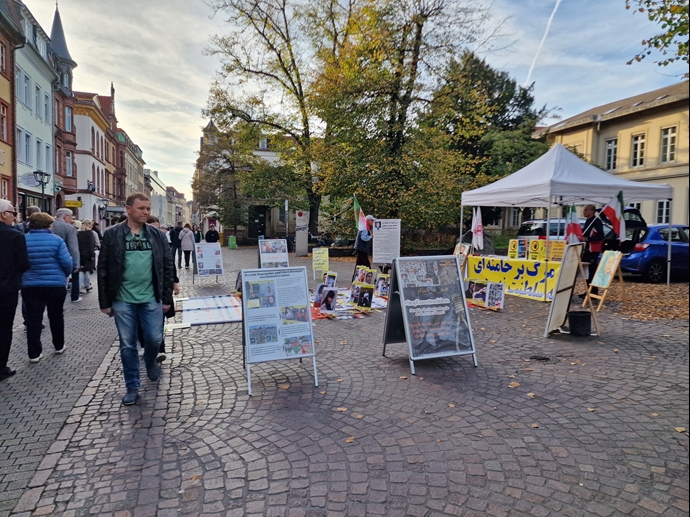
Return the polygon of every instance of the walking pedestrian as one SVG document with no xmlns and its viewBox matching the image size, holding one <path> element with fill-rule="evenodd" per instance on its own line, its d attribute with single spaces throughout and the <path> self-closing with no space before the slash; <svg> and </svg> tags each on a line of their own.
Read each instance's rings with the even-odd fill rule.
<svg viewBox="0 0 690 517">
<path fill-rule="evenodd" d="M 194 224 L 191 229 L 194 235 L 194 242 L 196 243 L 200 243 L 203 237 L 202 232 L 201 232 L 196 224 Z"/>
<path fill-rule="evenodd" d="M 27 345 L 30 363 L 40 362 L 43 350 L 41 341 L 43 312 L 47 309 L 53 345 L 56 353 L 61 355 L 65 350 L 63 306 L 66 296 L 65 283 L 67 276 L 73 273 L 73 260 L 64 241 L 49 229 L 55 220 L 48 213 L 33 213 L 29 220 L 29 233 L 25 236 L 29 260 L 31 267 L 22 275 L 22 298 L 26 304 Z"/>
<path fill-rule="evenodd" d="M 99 303 L 101 311 L 110 316 L 114 316 L 119 336 L 120 352 L 126 389 L 126 393 L 122 400 L 123 405 L 136 404 L 140 387 L 140 371 L 137 347 L 137 328 L 142 325 L 145 349 L 144 360 L 148 377 L 153 383 L 159 379 L 161 371 L 156 359 L 163 336 L 163 318 L 172 303 L 174 264 L 170 248 L 163 233 L 146 223 L 151 213 L 151 202 L 145 194 L 135 193 L 126 198 L 127 221 L 106 229 L 102 240 L 98 268 L 98 281 Z"/>
<path fill-rule="evenodd" d="M 28 223 L 29 225 L 29 219 L 31 215 L 35 213 L 39 213 L 41 211 L 39 207 L 34 205 L 35 206 L 30 206 L 26 208 L 26 219 L 21 223 L 20 228 L 23 232 L 25 234 L 29 232 Z"/>
<path fill-rule="evenodd" d="M 71 224 L 73 220 L 73 212 L 67 208 L 59 208 L 56 213 L 56 217 L 52 227 L 52 232 L 63 239 L 74 262 L 72 274 L 71 289 L 71 302 L 76 303 L 81 302 L 82 298 L 79 295 L 80 287 L 79 282 L 80 260 L 79 248 L 76 228 Z"/>
<path fill-rule="evenodd" d="M 179 233 L 180 248 L 184 254 L 185 265 L 185 269 L 189 269 L 190 257 L 191 253 L 194 249 L 194 234 L 189 223 L 186 223 L 183 228 Z"/>
<path fill-rule="evenodd" d="M 80 273 L 79 273 L 81 285 L 87 293 L 92 290 L 90 275 L 94 271 L 96 244 L 96 235 L 92 230 L 92 224 L 90 220 L 86 219 L 78 225 L 78 230 L 77 235 L 80 254 Z"/>
<path fill-rule="evenodd" d="M 177 269 L 181 268 L 182 258 L 182 250 L 180 246 L 180 241 L 179 237 L 180 233 L 183 229 L 182 222 L 177 222 L 177 226 L 170 231 L 170 244 L 172 251 L 173 261 L 177 260 Z"/>
<path fill-rule="evenodd" d="M 0 199 L 0 349 L 0 381 L 13 376 L 16 372 L 7 365 L 12 342 L 14 318 L 18 301 L 18 294 L 21 287 L 21 280 L 23 273 L 30 268 L 25 237 L 13 229 L 17 213 L 9 201 Z"/>
</svg>

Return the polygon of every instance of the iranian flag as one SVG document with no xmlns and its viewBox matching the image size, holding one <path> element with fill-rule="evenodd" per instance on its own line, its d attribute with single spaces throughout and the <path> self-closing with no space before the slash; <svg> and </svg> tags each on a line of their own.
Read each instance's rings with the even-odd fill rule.
<svg viewBox="0 0 690 517">
<path fill-rule="evenodd" d="M 355 195 L 353 194 L 354 213 L 355 221 L 359 232 L 360 231 L 366 230 L 366 222 L 365 215 L 358 202 Z"/>
<path fill-rule="evenodd" d="M 574 244 L 580 242 L 579 238 L 583 235 L 578 216 L 575 206 L 573 204 L 570 208 L 566 218 L 567 225 L 566 230 L 566 240 L 568 244 Z"/>
<path fill-rule="evenodd" d="M 623 209 L 624 205 L 622 191 L 620 191 L 617 196 L 613 197 L 605 207 L 600 212 L 605 215 L 612 224 L 612 228 L 621 242 L 627 240 L 625 222 L 623 215 Z"/>
</svg>

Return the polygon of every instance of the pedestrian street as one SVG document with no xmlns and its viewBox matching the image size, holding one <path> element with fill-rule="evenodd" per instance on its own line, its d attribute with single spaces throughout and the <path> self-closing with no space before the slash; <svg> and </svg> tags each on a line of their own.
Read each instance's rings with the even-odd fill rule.
<svg viewBox="0 0 690 517">
<path fill-rule="evenodd" d="M 479 366 L 475 368 L 468 356 L 415 362 L 416 374 L 411 376 L 406 343 L 387 345 L 386 358 L 382 354 L 383 310 L 361 319 L 314 321 L 319 386 L 315 388 L 311 361 L 291 360 L 252 364 L 252 396 L 248 397 L 246 372 L 242 365 L 242 324 L 195 326 L 165 334 L 169 357 L 157 384 L 143 378 L 138 405 L 122 406 L 124 387 L 114 322 L 99 311 L 95 288 L 81 303 L 65 303 L 66 354 L 47 354 L 39 363 L 29 364 L 19 309 L 10 360 L 18 374 L 0 383 L 0 517 L 45 515 L 66 516 L 290 516 L 679 516 L 688 514 L 688 320 L 637 321 L 616 313 L 614 302 L 600 312 L 601 337 L 543 336 L 549 304 L 508 296 L 503 312 L 469 310 Z M 224 249 L 225 285 L 193 277 L 191 270 L 180 270 L 182 298 L 229 293 L 240 269 L 257 267 L 257 248 Z M 330 261 L 341 285 L 351 278 L 354 262 Z M 290 266 L 306 266 L 310 287 L 315 287 L 309 259 L 290 255 Z M 44 347 L 50 344 L 49 330 L 43 330 Z"/>
</svg>

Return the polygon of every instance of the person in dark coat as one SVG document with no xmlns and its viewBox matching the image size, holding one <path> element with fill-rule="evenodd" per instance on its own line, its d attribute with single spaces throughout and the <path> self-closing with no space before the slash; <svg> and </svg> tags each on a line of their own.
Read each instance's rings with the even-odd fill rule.
<svg viewBox="0 0 690 517">
<path fill-rule="evenodd" d="M 80 257 L 80 284 L 88 293 L 92 290 L 90 274 L 94 272 L 96 243 L 96 236 L 92 230 L 91 222 L 88 219 L 88 224 L 81 223 L 77 233 Z"/>
<path fill-rule="evenodd" d="M 583 255 L 583 261 L 589 263 L 587 285 L 590 285 L 595 274 L 599 261 L 600 255 L 603 249 L 604 231 L 602 222 L 596 213 L 596 207 L 592 204 L 584 206 L 583 214 L 587 219 L 585 223 L 585 229 L 580 240 L 586 243 Z M 591 294 L 598 294 L 598 287 L 592 287 Z M 579 297 L 584 298 L 587 294 L 583 294 Z"/>
<path fill-rule="evenodd" d="M 7 366 L 13 335 L 13 326 L 16 309 L 18 302 L 18 294 L 21 287 L 22 274 L 30 268 L 25 237 L 19 232 L 12 229 L 17 213 L 9 201 L 0 199 L 0 336 L 0 381 L 15 375 L 16 371 Z"/>
<path fill-rule="evenodd" d="M 205 237 L 205 241 L 208 243 L 214 243 L 219 241 L 220 240 L 220 236 L 216 229 L 215 225 L 211 224 L 209 227 L 209 231 L 207 231 Z"/>
<path fill-rule="evenodd" d="M 182 222 L 177 222 L 177 226 L 171 230 L 169 235 L 170 239 L 170 244 L 172 251 L 173 260 L 175 261 L 175 257 L 177 257 L 177 265 L 178 269 L 181 268 L 182 256 L 182 250 L 179 235 L 183 228 Z"/>
<path fill-rule="evenodd" d="M 371 268 L 370 256 L 372 253 L 372 235 L 371 231 L 375 217 L 371 215 L 366 215 L 366 230 L 360 230 L 357 234 L 354 246 L 357 254 L 355 269 L 355 273 L 353 273 L 353 282 L 357 270 L 357 266 L 364 266 L 368 268 Z"/>
</svg>

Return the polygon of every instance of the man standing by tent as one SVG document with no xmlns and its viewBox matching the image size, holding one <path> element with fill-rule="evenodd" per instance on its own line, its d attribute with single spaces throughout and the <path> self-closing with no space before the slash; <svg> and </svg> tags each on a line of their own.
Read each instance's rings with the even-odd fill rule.
<svg viewBox="0 0 690 517">
<path fill-rule="evenodd" d="M 585 229 L 581 237 L 579 238 L 581 242 L 585 242 L 585 250 L 583 254 L 583 261 L 589 263 L 588 270 L 589 270 L 587 284 L 589 286 L 595 274 L 598 264 L 600 254 L 603 248 L 604 231 L 602 222 L 596 213 L 596 206 L 589 204 L 584 207 L 583 215 L 587 218 L 585 225 Z M 594 294 L 598 294 L 598 287 L 593 287 L 591 291 Z M 578 296 L 583 299 L 587 294 L 582 294 Z"/>
</svg>

